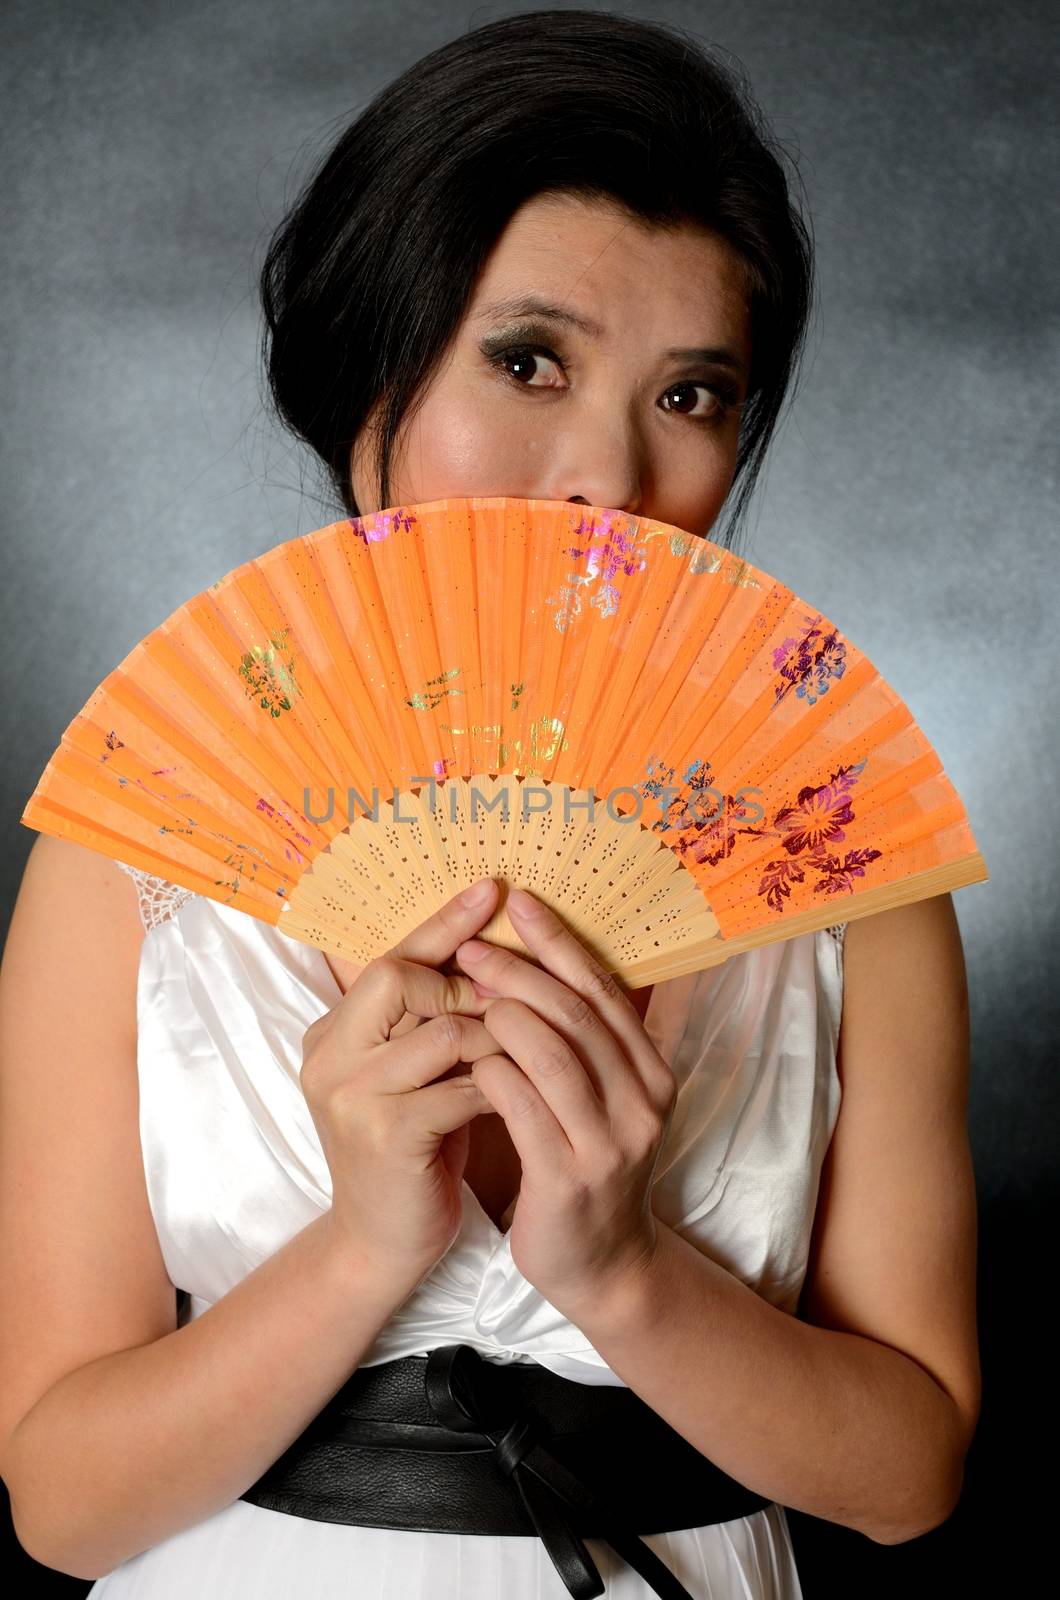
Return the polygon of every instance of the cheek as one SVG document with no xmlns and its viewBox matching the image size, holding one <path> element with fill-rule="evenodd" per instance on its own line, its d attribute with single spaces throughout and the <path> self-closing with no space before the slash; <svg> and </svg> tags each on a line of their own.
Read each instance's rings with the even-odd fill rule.
<svg viewBox="0 0 1060 1600">
<path fill-rule="evenodd" d="M 665 478 L 667 492 L 664 497 L 669 514 L 662 515 L 661 519 L 706 536 L 719 514 L 730 490 L 735 469 L 735 453 L 722 448 L 718 447 L 707 456 L 684 453 L 668 462 Z"/>
<path fill-rule="evenodd" d="M 491 404 L 488 393 L 474 393 L 455 383 L 426 403 L 415 417 L 405 452 L 406 476 L 413 492 L 405 498 L 425 502 L 445 497 L 518 491 L 495 487 L 512 483 L 520 462 L 525 466 L 527 458 L 526 441 L 521 441 L 506 419 L 502 421 L 496 404 Z"/>
</svg>

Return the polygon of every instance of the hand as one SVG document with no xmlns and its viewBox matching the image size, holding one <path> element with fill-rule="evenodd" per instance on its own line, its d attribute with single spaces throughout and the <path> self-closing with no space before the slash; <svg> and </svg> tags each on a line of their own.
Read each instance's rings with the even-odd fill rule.
<svg viewBox="0 0 1060 1600">
<path fill-rule="evenodd" d="M 514 929 L 541 966 L 479 938 L 460 943 L 454 954 L 487 1002 L 483 1021 L 502 1051 L 479 1058 L 471 1068 L 471 1076 L 503 1120 L 522 1163 L 522 1179 L 509 1237 L 514 1264 L 548 1301 L 576 1324 L 579 1310 L 614 1292 L 652 1265 L 657 1238 L 650 1191 L 658 1155 L 672 1117 L 678 1087 L 672 1069 L 653 1046 L 630 999 L 553 912 L 536 897 L 511 890 L 506 905 Z"/>
<path fill-rule="evenodd" d="M 341 1000 L 305 1031 L 300 1081 L 332 1177 L 333 1195 L 328 1224 L 329 1245 L 354 1267 L 388 1275 L 409 1293 L 449 1247 L 459 1229 L 462 1212 L 462 1179 L 469 1148 L 469 1123 L 493 1109 L 463 1065 L 494 1051 L 497 1043 L 481 1021 L 486 1007 L 466 976 L 433 970 L 492 916 L 499 892 L 495 880 L 485 879 L 485 898 L 472 905 L 457 894 L 389 951 L 364 967 Z M 429 1019 L 410 1029 L 414 1018 Z"/>
</svg>

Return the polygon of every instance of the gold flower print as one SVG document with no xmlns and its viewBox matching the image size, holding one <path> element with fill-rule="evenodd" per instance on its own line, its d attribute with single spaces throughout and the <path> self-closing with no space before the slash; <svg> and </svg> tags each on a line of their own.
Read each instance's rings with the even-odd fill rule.
<svg viewBox="0 0 1060 1600">
<path fill-rule="evenodd" d="M 287 639 L 289 628 L 285 628 L 265 646 L 255 645 L 242 657 L 239 672 L 246 682 L 248 696 L 257 699 L 262 709 L 268 711 L 273 718 L 290 709 L 299 689 L 294 679 L 294 662 Z"/>
<path fill-rule="evenodd" d="M 434 710 L 446 695 L 464 695 L 464 690 L 457 688 L 448 688 L 437 691 L 434 686 L 445 682 L 457 676 L 461 670 L 458 665 L 428 681 L 423 691 L 414 693 L 411 698 L 405 698 L 404 704 L 414 710 Z"/>
<path fill-rule="evenodd" d="M 529 725 L 526 749 L 521 738 L 505 738 L 503 724 L 480 725 L 475 724 L 468 728 L 441 724 L 442 729 L 456 736 L 468 735 L 475 753 L 475 758 L 486 770 L 501 772 L 514 757 L 513 771 L 527 777 L 542 776 L 543 765 L 552 760 L 558 750 L 567 750 L 569 742 L 563 737 L 564 723 L 559 718 L 540 716 Z"/>
<path fill-rule="evenodd" d="M 693 576 L 718 573 L 723 581 L 737 587 L 761 587 L 760 581 L 750 575 L 753 570 L 747 562 L 727 551 L 722 551 L 712 546 L 703 539 L 676 531 L 669 534 L 669 548 L 672 555 L 679 557 L 692 556 L 688 569 Z"/>
</svg>

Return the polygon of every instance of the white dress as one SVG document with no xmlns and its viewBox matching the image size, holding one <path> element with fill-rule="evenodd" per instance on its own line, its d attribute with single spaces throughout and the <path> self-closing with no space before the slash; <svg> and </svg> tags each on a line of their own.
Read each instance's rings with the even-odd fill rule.
<svg viewBox="0 0 1060 1600">
<path fill-rule="evenodd" d="M 251 916 L 125 867 L 137 884 L 145 927 L 138 983 L 140 1130 L 150 1204 L 170 1279 L 180 1291 L 179 1325 L 201 1314 L 331 1204 L 331 1178 L 299 1081 L 302 1033 L 342 996 L 323 954 Z M 655 986 L 644 1027 L 675 1072 L 680 1094 L 656 1170 L 655 1214 L 779 1308 L 794 1314 L 804 1277 L 822 1162 L 839 1112 L 836 1052 L 842 997 L 842 925 L 735 955 L 722 965 Z M 124 1562 L 92 1585 L 92 1600 L 441 1600 L 566 1600 L 568 1592 L 538 1536 L 473 1535 L 381 1529 L 303 1519 L 239 1500 Z M 464 1183 L 462 1229 L 446 1254 L 389 1321 L 360 1363 L 368 1366 L 464 1341 L 490 1361 L 536 1361 L 563 1377 L 590 1384 L 622 1383 L 581 1333 L 518 1273 L 508 1243 Z M 772 1504 L 742 1519 L 642 1537 L 697 1600 L 802 1600 L 784 1509 Z M 653 1600 L 655 1591 L 600 1538 L 585 1540 L 612 1600 Z"/>
</svg>

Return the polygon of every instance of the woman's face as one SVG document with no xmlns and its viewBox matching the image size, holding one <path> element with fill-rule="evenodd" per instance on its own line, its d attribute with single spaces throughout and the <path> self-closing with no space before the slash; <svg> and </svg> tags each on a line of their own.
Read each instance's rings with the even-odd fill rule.
<svg viewBox="0 0 1060 1600">
<path fill-rule="evenodd" d="M 392 463 L 390 505 L 413 504 L 460 496 L 506 496 L 582 502 L 662 521 L 705 536 L 713 526 L 732 483 L 750 356 L 749 318 L 736 257 L 723 240 L 697 227 L 671 232 L 649 227 L 608 205 L 555 194 L 534 197 L 514 214 L 486 261 L 465 318 L 418 408 L 400 431 Z M 351 451 L 351 485 L 361 514 L 382 509 L 367 426 Z M 509 304 L 529 298 L 597 325 L 590 330 Z"/>
</svg>

